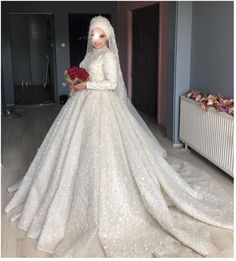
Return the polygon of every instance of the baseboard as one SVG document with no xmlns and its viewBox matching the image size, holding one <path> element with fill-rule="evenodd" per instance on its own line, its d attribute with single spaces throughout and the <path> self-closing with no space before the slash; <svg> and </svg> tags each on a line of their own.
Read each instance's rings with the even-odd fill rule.
<svg viewBox="0 0 236 261">
<path fill-rule="evenodd" d="M 173 145 L 173 147 L 178 148 L 183 147 L 185 145 L 181 143 L 175 143 L 171 145 Z"/>
</svg>

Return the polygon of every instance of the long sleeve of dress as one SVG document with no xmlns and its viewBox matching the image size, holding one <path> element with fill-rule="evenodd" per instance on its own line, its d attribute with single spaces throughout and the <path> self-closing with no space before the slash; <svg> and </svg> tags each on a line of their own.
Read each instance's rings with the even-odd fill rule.
<svg viewBox="0 0 236 261">
<path fill-rule="evenodd" d="M 113 90 L 116 88 L 117 80 L 117 68 L 115 56 L 113 53 L 109 52 L 105 54 L 103 58 L 103 62 L 102 67 L 104 76 L 104 80 L 100 81 L 90 81 L 92 80 L 87 81 L 87 89 L 109 90 Z"/>
</svg>

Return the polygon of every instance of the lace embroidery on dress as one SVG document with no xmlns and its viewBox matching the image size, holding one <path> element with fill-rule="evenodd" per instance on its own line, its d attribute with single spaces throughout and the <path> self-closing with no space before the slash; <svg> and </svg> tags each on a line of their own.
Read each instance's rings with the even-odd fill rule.
<svg viewBox="0 0 236 261">
<path fill-rule="evenodd" d="M 181 160 L 169 157 L 141 118 L 131 103 L 124 105 L 114 91 L 116 84 L 116 67 L 113 54 L 106 48 L 88 53 L 80 64 L 90 72 L 88 88 L 77 92 L 67 101 L 55 119 L 22 180 L 8 189 L 15 193 L 4 210 L 12 214 L 12 221 L 18 220 L 17 226 L 26 232 L 29 237 L 38 239 L 36 249 L 61 257 L 178 257 L 185 250 L 190 248 L 204 256 L 208 254 L 210 236 L 206 223 L 228 229 L 233 229 L 233 204 L 227 194 L 210 176 Z"/>
</svg>

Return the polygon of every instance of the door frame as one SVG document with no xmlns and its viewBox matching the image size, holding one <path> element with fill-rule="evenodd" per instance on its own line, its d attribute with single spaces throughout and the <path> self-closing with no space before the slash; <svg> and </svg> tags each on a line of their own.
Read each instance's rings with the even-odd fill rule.
<svg viewBox="0 0 236 261">
<path fill-rule="evenodd" d="M 157 85 L 157 123 L 166 126 L 166 111 L 163 111 L 163 108 L 165 108 L 167 99 L 167 92 L 166 88 L 167 66 L 166 56 L 168 44 L 167 43 L 167 19 L 168 11 L 166 2 L 161 2 L 153 3 L 151 5 L 159 4 L 159 12 L 158 45 L 158 55 L 157 59 L 158 69 L 157 73 L 158 75 L 157 80 L 158 78 Z M 147 6 L 151 6 L 147 2 L 147 5 L 143 5 L 137 8 L 131 8 L 127 10 L 127 54 L 128 52 L 127 59 L 127 88 L 128 96 L 132 103 L 132 26 L 133 16 L 132 14 L 134 10 Z"/>
<path fill-rule="evenodd" d="M 56 87 L 57 85 L 55 80 L 57 79 L 56 68 L 56 48 L 55 29 L 55 14 L 52 12 L 38 12 L 40 13 L 34 12 L 8 12 L 8 31 L 10 32 L 10 15 L 31 15 L 29 14 L 36 15 L 51 15 L 52 17 L 52 22 L 53 30 L 52 34 L 53 38 L 53 68 L 54 78 L 53 95 L 52 99 L 53 97 L 54 103 L 57 99 L 57 89 Z M 11 39 L 9 43 L 10 44 L 9 53 L 11 60 L 13 59 L 12 52 Z M 11 68 L 10 67 L 12 74 L 12 83 L 14 83 L 14 78 L 13 66 L 13 62 L 11 62 Z M 14 86 L 13 88 L 13 94 L 14 104 L 10 104 L 12 105 L 15 105 L 15 97 Z M 10 38 L 10 33 L 9 35 Z M 7 105 L 9 105 L 8 103 Z M 30 69 L 31 71 L 31 68 Z"/>
</svg>

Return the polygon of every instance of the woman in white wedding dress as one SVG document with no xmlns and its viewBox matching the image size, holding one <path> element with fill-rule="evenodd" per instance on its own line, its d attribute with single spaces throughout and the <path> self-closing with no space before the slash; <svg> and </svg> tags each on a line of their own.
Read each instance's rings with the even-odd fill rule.
<svg viewBox="0 0 236 261">
<path fill-rule="evenodd" d="M 190 248 L 204 256 L 208 255 L 210 239 L 206 224 L 233 230 L 233 203 L 224 190 L 205 173 L 198 170 L 184 161 L 168 158 L 165 149 L 160 145 L 127 97 L 120 66 L 114 31 L 109 21 L 101 16 L 95 16 L 90 23 L 87 52 L 80 66 L 86 68 L 90 75 L 89 80 L 76 86 L 77 90 L 73 96 L 69 98 L 57 116 L 38 150 L 36 155 L 22 181 L 8 189 L 16 192 L 4 210 L 12 213 L 11 221 L 17 220 L 18 228 L 27 232 L 27 236 L 37 239 L 37 249 L 59 257 L 179 257 L 185 248 Z"/>
</svg>

